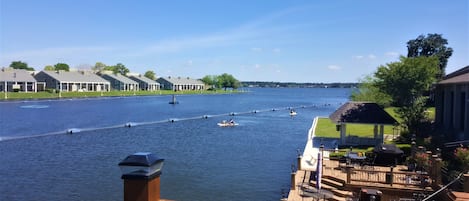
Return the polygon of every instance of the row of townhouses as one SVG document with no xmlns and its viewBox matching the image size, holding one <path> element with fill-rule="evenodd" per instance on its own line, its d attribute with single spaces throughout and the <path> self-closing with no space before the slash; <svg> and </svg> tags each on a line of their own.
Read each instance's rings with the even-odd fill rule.
<svg viewBox="0 0 469 201">
<path fill-rule="evenodd" d="M 59 91 L 109 91 L 113 90 L 126 91 L 135 91 L 139 90 L 154 91 L 162 89 L 171 90 L 205 90 L 205 84 L 201 81 L 196 79 L 176 77 L 159 77 L 156 81 L 137 74 L 126 76 L 119 74 L 114 74 L 110 72 L 105 72 L 97 74 L 89 71 L 49 71 L 31 72 L 19 69 L 4 68 L 0 70 L 0 91 L 5 92 L 13 92 L 17 91 L 24 92 L 32 92 L 43 91 L 46 89 L 53 89 Z"/>
</svg>

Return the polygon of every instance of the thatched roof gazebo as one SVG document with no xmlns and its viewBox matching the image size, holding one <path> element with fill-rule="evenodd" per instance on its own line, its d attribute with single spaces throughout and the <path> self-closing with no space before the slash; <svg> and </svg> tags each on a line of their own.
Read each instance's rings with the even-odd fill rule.
<svg viewBox="0 0 469 201">
<path fill-rule="evenodd" d="M 367 124 L 374 124 L 374 133 L 375 145 L 382 143 L 384 138 L 384 125 L 394 125 L 398 122 L 378 105 L 378 104 L 370 102 L 347 102 L 336 110 L 336 111 L 329 116 L 330 120 L 337 123 L 338 131 L 340 128 L 340 139 L 341 145 L 347 145 L 346 136 L 346 123 Z M 378 124 L 379 126 L 379 134 L 378 131 Z"/>
</svg>

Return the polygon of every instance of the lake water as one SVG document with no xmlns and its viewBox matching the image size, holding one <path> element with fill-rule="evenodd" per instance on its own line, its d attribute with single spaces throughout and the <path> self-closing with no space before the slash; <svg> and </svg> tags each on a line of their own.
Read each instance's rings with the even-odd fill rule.
<svg viewBox="0 0 469 201">
<path fill-rule="evenodd" d="M 298 148 L 301 152 L 306 142 L 307 133 L 315 116 L 327 116 L 348 99 L 351 89 L 271 88 L 249 88 L 249 93 L 222 95 L 177 95 L 178 105 L 170 105 L 171 96 L 162 96 L 36 101 L 0 102 L 0 200 L 71 200 L 123 200 L 123 184 L 117 164 L 128 155 L 137 152 L 152 152 L 165 159 L 161 177 L 161 198 L 181 200 L 280 200 L 282 189 L 287 192 L 289 188 L 291 165 L 295 163 Z M 218 127 L 216 123 L 232 117 L 240 126 L 228 128 Z M 288 107 L 294 107 L 299 115 L 290 117 Z M 82 130 L 73 134 L 65 134 L 67 129 Z M 123 127 L 127 122 L 133 122 L 134 127 Z M 236 116 L 229 116 L 233 111 Z M 201 117 L 208 115 L 207 119 Z M 173 123 L 168 121 L 174 119 Z"/>
</svg>

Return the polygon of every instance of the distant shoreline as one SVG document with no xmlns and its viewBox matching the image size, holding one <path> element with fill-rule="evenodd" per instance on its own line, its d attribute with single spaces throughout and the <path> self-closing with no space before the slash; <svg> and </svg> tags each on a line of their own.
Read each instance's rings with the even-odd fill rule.
<svg viewBox="0 0 469 201">
<path fill-rule="evenodd" d="M 0 92 L 0 102 L 16 101 L 37 100 L 49 100 L 72 99 L 97 98 L 114 97 L 121 97 L 144 96 L 154 96 L 177 95 L 208 95 L 223 94 L 244 93 L 244 91 L 232 90 L 225 90 L 221 89 L 219 90 L 209 91 L 205 90 L 201 91 L 177 91 L 169 90 L 147 91 L 120 91 L 98 92 L 66 92 L 56 93 L 43 91 L 41 92 L 7 92 L 5 98 L 5 92 Z"/>
<path fill-rule="evenodd" d="M 274 88 L 357 88 L 359 84 L 360 83 L 307 83 L 285 82 L 276 82 L 256 81 L 245 81 L 241 82 L 242 87 L 253 87 Z"/>
</svg>

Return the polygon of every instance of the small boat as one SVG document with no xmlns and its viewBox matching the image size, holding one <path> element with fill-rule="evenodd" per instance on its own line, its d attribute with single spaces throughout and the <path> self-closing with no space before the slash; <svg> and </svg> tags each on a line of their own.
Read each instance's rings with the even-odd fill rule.
<svg viewBox="0 0 469 201">
<path fill-rule="evenodd" d="M 80 132 L 81 130 L 77 128 L 73 128 L 69 129 L 65 132 L 68 134 L 72 134 Z"/>
<path fill-rule="evenodd" d="M 296 116 L 297 114 L 298 113 L 293 110 L 290 111 L 290 116 Z"/>
<path fill-rule="evenodd" d="M 218 126 L 223 127 L 232 127 L 237 126 L 240 124 L 233 122 L 235 121 L 227 121 L 225 120 L 219 123 L 217 123 Z"/>
</svg>

